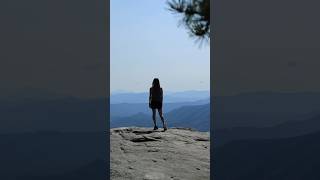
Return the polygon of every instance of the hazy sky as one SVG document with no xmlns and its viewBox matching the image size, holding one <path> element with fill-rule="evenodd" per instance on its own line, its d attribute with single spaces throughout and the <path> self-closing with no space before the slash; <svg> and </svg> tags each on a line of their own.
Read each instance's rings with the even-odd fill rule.
<svg viewBox="0 0 320 180">
<path fill-rule="evenodd" d="M 166 1 L 160 0 L 138 0 L 134 1 L 130 0 L 111 0 L 110 27 L 111 39 L 110 46 L 111 60 L 110 58 L 111 78 L 111 92 L 116 90 L 137 91 L 135 92 L 147 91 L 151 84 L 154 77 L 158 77 L 164 89 L 171 91 L 192 90 L 209 90 L 210 70 L 210 50 L 209 43 L 200 48 L 194 39 L 190 38 L 185 28 L 178 26 L 179 15 L 171 13 L 167 8 Z"/>
</svg>

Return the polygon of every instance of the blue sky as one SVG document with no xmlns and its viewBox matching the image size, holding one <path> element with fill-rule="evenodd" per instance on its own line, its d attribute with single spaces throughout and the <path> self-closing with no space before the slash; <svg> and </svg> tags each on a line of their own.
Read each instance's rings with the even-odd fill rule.
<svg viewBox="0 0 320 180">
<path fill-rule="evenodd" d="M 154 77 L 158 77 L 163 88 L 168 91 L 203 90 L 209 90 L 210 76 L 210 48 L 208 43 L 200 48 L 193 38 L 190 38 L 185 28 L 178 26 L 179 15 L 173 14 L 167 10 L 166 0 L 111 0 L 110 29 L 110 41 L 111 91 L 122 90 L 136 92 L 148 91 Z"/>
</svg>

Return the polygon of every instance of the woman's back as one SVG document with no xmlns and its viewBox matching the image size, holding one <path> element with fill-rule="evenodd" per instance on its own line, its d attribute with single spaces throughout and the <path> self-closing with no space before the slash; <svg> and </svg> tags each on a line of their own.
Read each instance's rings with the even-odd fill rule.
<svg viewBox="0 0 320 180">
<path fill-rule="evenodd" d="M 158 88 L 152 87 L 150 89 L 150 96 L 152 101 L 157 101 L 162 102 L 163 98 L 163 92 L 161 87 Z"/>
</svg>

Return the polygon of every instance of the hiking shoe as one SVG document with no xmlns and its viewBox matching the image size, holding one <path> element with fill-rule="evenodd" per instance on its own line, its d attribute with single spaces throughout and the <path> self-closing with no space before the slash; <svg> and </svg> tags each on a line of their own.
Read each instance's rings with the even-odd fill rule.
<svg viewBox="0 0 320 180">
<path fill-rule="evenodd" d="M 165 122 L 163 126 L 164 131 L 168 130 L 167 129 L 167 124 Z"/>
<path fill-rule="evenodd" d="M 153 130 L 157 130 L 159 128 L 156 126 L 155 125 Z"/>
</svg>

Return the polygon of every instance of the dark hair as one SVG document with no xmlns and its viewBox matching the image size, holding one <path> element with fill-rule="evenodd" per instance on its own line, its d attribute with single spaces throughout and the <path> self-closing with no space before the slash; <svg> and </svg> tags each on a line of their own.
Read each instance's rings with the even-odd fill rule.
<svg viewBox="0 0 320 180">
<path fill-rule="evenodd" d="M 155 88 L 160 88 L 160 82 L 158 78 L 154 78 L 152 83 L 152 87 Z"/>
</svg>

